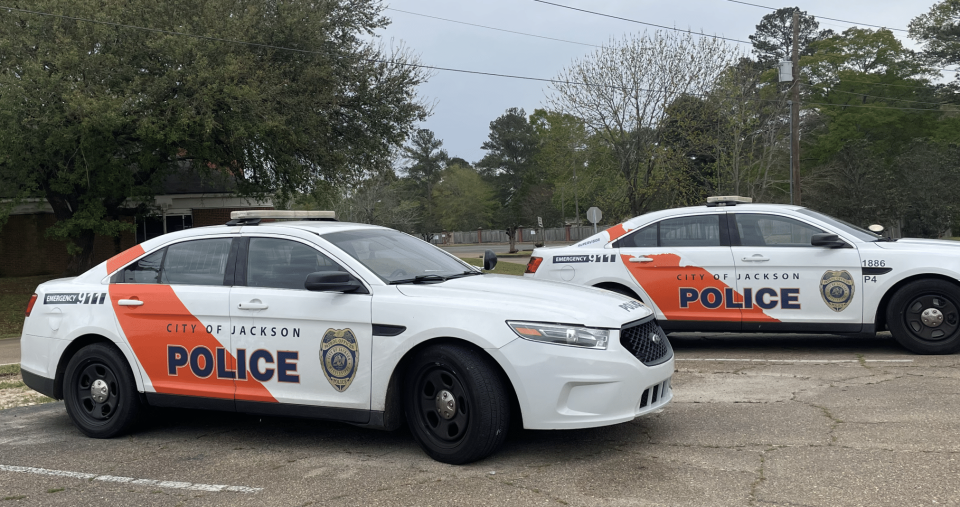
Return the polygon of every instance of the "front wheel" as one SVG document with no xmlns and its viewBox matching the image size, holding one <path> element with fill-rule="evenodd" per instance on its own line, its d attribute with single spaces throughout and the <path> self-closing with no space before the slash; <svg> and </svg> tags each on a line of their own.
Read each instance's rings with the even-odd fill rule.
<svg viewBox="0 0 960 507">
<path fill-rule="evenodd" d="M 908 350 L 920 354 L 950 354 L 960 351 L 960 288 L 953 284 L 942 280 L 929 279 L 912 282 L 897 291 L 891 299 L 887 307 L 887 324 L 895 339 Z"/>
<path fill-rule="evenodd" d="M 404 404 L 407 421 L 415 438 L 423 450 L 435 460 L 450 464 L 463 464 L 479 460 L 496 452 L 505 440 L 510 420 L 510 402 L 506 388 L 500 374 L 481 353 L 464 346 L 445 344 L 428 347 L 418 354 L 407 369 L 404 390 Z"/>
<path fill-rule="evenodd" d="M 98 343 L 84 347 L 71 358 L 65 370 L 63 392 L 67 413 L 81 432 L 92 438 L 110 438 L 121 434 L 131 429 L 138 420 L 142 407 L 134 379 L 126 361 L 120 352 L 111 346 Z"/>
</svg>

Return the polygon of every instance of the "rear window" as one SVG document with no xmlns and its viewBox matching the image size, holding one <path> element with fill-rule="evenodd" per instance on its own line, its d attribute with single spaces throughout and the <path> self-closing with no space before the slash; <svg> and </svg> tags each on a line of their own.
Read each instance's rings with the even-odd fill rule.
<svg viewBox="0 0 960 507">
<path fill-rule="evenodd" d="M 218 238 L 183 242 L 168 246 L 161 273 L 161 283 L 168 284 L 201 285 L 223 285 L 226 266 L 232 240 L 228 238 Z"/>
</svg>

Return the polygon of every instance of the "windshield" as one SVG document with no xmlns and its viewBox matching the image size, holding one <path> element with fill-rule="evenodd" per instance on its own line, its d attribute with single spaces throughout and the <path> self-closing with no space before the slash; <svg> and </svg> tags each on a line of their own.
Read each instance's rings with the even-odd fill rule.
<svg viewBox="0 0 960 507">
<path fill-rule="evenodd" d="M 419 281 L 425 279 L 432 281 L 440 281 L 453 276 L 479 272 L 467 264 L 447 254 L 438 248 L 404 233 L 388 229 L 365 229 L 352 231 L 337 232 L 321 235 L 326 239 L 368 268 L 384 281 L 388 283 L 398 283 Z"/>
<path fill-rule="evenodd" d="M 867 230 L 848 223 L 844 221 L 819 212 L 808 209 L 798 209 L 797 211 L 803 214 L 813 217 L 833 226 L 863 241 L 873 242 L 883 238 L 882 236 L 873 233 Z"/>
</svg>

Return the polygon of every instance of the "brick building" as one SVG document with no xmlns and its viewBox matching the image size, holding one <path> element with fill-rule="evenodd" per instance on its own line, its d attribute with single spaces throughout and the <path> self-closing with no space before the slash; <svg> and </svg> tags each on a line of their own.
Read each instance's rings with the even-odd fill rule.
<svg viewBox="0 0 960 507">
<path fill-rule="evenodd" d="M 97 236 L 94 249 L 95 262 L 100 262 L 136 244 L 163 234 L 188 228 L 222 224 L 229 220 L 230 211 L 274 208 L 269 198 L 261 201 L 238 197 L 224 185 L 218 185 L 177 174 L 165 183 L 164 194 L 156 196 L 153 204 L 154 214 L 136 219 L 136 231 L 122 234 L 119 238 Z M 64 273 L 70 260 L 65 242 L 46 237 L 46 230 L 57 222 L 52 210 L 45 199 L 28 199 L 14 209 L 7 222 L 0 231 L 0 277 L 26 276 Z"/>
</svg>

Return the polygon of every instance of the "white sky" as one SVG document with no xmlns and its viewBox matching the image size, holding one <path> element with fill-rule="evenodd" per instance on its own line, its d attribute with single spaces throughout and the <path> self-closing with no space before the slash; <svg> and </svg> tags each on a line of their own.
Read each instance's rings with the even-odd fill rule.
<svg viewBox="0 0 960 507">
<path fill-rule="evenodd" d="M 552 78 L 574 59 L 590 54 L 596 48 L 512 34 L 387 10 L 383 13 L 394 21 L 379 34 L 385 44 L 402 42 L 420 56 L 424 64 L 428 65 L 543 78 Z M 451 156 L 459 156 L 471 162 L 477 162 L 486 153 L 479 147 L 487 138 L 490 122 L 510 107 L 523 107 L 528 114 L 545 105 L 548 83 L 438 71 L 419 91 L 420 96 L 435 104 L 434 113 L 421 127 L 433 130 Z M 391 0 L 386 5 L 390 8 L 449 19 L 590 44 L 600 45 L 629 33 L 652 29 L 638 24 L 573 11 L 529 0 Z M 549 0 L 557 3 L 632 19 L 724 36 L 747 41 L 762 17 L 770 11 L 723 0 L 681 0 L 670 2 L 654 0 L 615 1 L 611 0 Z M 775 7 L 797 6 L 810 14 L 905 29 L 911 19 L 929 10 L 936 0 L 807 0 L 800 4 L 782 4 L 773 0 L 747 0 L 753 3 Z M 840 31 L 852 25 L 817 18 L 821 27 Z M 918 48 L 903 32 L 895 32 L 909 47 Z M 750 45 L 736 44 L 749 51 Z"/>
</svg>

